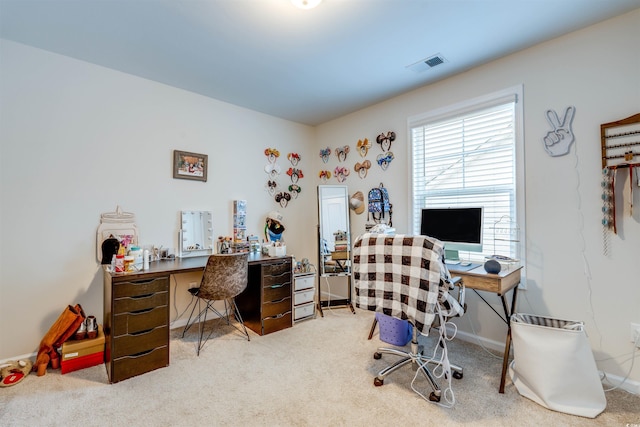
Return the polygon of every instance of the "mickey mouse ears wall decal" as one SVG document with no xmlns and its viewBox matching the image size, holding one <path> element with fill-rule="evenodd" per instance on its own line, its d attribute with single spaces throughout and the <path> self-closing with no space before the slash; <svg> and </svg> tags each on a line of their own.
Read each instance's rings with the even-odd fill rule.
<svg viewBox="0 0 640 427">
<path fill-rule="evenodd" d="M 323 181 L 321 182 L 326 182 L 327 180 L 331 178 L 332 175 L 330 171 L 326 170 L 321 170 L 319 173 L 319 178 Z"/>
<path fill-rule="evenodd" d="M 275 162 L 280 155 L 280 154 L 278 150 L 273 148 L 268 148 L 266 149 L 265 149 L 264 153 L 267 157 L 269 163 L 275 163 Z"/>
<path fill-rule="evenodd" d="M 274 195 L 276 191 L 278 186 L 277 181 L 273 180 L 268 180 L 265 186 L 266 187 L 269 194 L 273 196 Z"/>
<path fill-rule="evenodd" d="M 304 176 L 302 170 L 295 168 L 289 168 L 287 172 L 286 172 L 290 177 L 292 182 L 295 183 L 300 179 L 298 178 L 303 178 Z"/>
<path fill-rule="evenodd" d="M 347 156 L 350 150 L 349 146 L 347 145 L 346 145 L 341 147 L 337 147 L 335 150 L 336 156 L 338 157 L 338 161 L 341 162 L 346 161 Z"/>
<path fill-rule="evenodd" d="M 386 135 L 383 133 L 379 134 L 376 138 L 376 142 L 380 145 L 383 152 L 385 151 L 389 151 L 391 147 L 391 143 L 396 139 L 396 135 L 394 131 L 389 131 Z"/>
<path fill-rule="evenodd" d="M 389 152 L 381 154 L 377 156 L 377 162 L 384 172 L 385 171 L 386 171 L 391 162 L 394 158 L 394 153 L 389 151 Z"/>
<path fill-rule="evenodd" d="M 350 174 L 350 170 L 348 168 L 339 166 L 337 167 L 336 167 L 334 171 L 334 175 L 338 181 L 339 182 L 344 182 L 349 174 Z"/>
<path fill-rule="evenodd" d="M 286 207 L 288 203 L 291 199 L 291 194 L 287 192 L 281 192 L 275 195 L 275 201 L 280 204 L 281 207 Z"/>
<path fill-rule="evenodd" d="M 368 160 L 363 161 L 365 162 L 359 163 L 359 162 L 355 164 L 354 169 L 358 174 L 359 177 L 363 179 L 367 176 L 368 170 L 371 166 L 371 162 Z"/>
<path fill-rule="evenodd" d="M 323 162 L 326 163 L 328 162 L 330 154 L 331 154 L 331 149 L 328 147 L 324 148 L 326 149 L 321 149 L 319 154 Z"/>
<path fill-rule="evenodd" d="M 300 155 L 297 153 L 292 153 L 294 152 L 287 154 L 287 158 L 293 166 L 296 166 L 299 162 L 301 159 Z"/>
<path fill-rule="evenodd" d="M 296 184 L 292 184 L 291 186 L 290 184 L 288 188 L 294 198 L 297 198 L 298 195 L 302 190 L 300 186 Z"/>
<path fill-rule="evenodd" d="M 367 138 L 363 139 L 365 140 L 358 140 L 357 145 L 357 149 L 361 157 L 366 157 L 367 153 L 368 155 L 368 151 L 371 147 L 371 144 Z"/>
</svg>

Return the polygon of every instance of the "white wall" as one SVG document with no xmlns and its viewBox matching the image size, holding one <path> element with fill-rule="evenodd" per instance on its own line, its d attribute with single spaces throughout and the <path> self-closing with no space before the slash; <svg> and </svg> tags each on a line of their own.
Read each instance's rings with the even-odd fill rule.
<svg viewBox="0 0 640 427">
<path fill-rule="evenodd" d="M 623 378 L 630 365 L 623 355 L 630 354 L 629 322 L 640 322 L 640 286 L 637 264 L 640 247 L 640 213 L 622 219 L 624 233 L 610 239 L 610 256 L 603 255 L 600 191 L 599 124 L 635 115 L 640 109 L 640 58 L 636 43 L 640 36 L 639 10 L 527 50 L 312 129 L 170 87 L 8 41 L 1 41 L 0 120 L 1 173 L 0 286 L 0 360 L 35 351 L 41 338 L 66 304 L 81 303 L 89 313 L 102 317 L 102 275 L 95 259 L 95 234 L 101 213 L 114 210 L 117 204 L 136 214 L 142 242 L 176 246 L 178 212 L 182 209 L 213 209 L 216 233 L 229 235 L 232 225 L 231 200 L 248 199 L 250 231 L 259 232 L 266 212 L 277 206 L 264 190 L 264 148 L 277 147 L 283 155 L 294 150 L 304 156 L 300 166 L 306 174 L 300 199 L 284 210 L 289 253 L 316 261 L 316 176 L 322 165 L 318 157 L 319 148 L 351 145 L 349 191 L 366 191 L 384 181 L 394 204 L 394 223 L 399 233 L 408 231 L 407 117 L 519 84 L 524 85 L 527 198 L 527 290 L 521 293 L 519 311 L 586 321 L 588 332 L 600 368 Z M 569 156 L 550 158 L 542 148 L 542 138 L 549 129 L 543 113 L 548 109 L 562 110 L 572 104 L 577 110 L 573 128 L 577 138 Z M 398 136 L 391 148 L 396 158 L 385 173 L 374 163 L 366 179 L 358 178 L 352 165 L 361 160 L 354 147 L 358 139 L 368 138 L 374 144 L 369 159 L 381 152 L 374 142 L 377 134 L 393 130 Z M 173 149 L 207 153 L 210 159 L 210 182 L 204 183 L 171 179 L 171 154 Z M 468 314 L 457 322 L 463 331 L 475 331 L 489 343 L 501 343 L 506 329 L 490 310 L 471 297 Z M 353 236 L 363 232 L 367 214 L 351 216 Z M 171 290 L 183 295 L 191 277 L 182 280 Z M 629 378 L 640 382 L 640 367 L 636 366 Z"/>
<path fill-rule="evenodd" d="M 283 210 L 266 191 L 265 148 L 272 147 L 280 150 L 281 183 L 289 185 L 287 153 L 295 151 L 303 157 L 298 167 L 305 172 L 311 167 L 310 148 L 316 132 L 313 128 L 289 122 L 171 87 L 2 39 L 0 46 L 2 57 L 1 102 L 1 161 L 0 360 L 36 351 L 41 339 L 67 304 L 81 303 L 86 313 L 102 318 L 103 275 L 96 259 L 96 233 L 101 213 L 114 211 L 117 205 L 136 214 L 141 243 L 176 247 L 180 210 L 213 210 L 215 235 L 232 235 L 232 200 L 247 199 L 248 232 L 262 235 L 265 215 L 276 208 L 284 214 L 285 234 L 289 253 L 301 258 L 315 256 L 314 246 L 307 248 L 310 236 L 315 236 L 315 181 L 312 173 L 300 180 L 302 193 Z M 207 183 L 172 179 L 173 149 L 209 154 L 209 179 Z M 177 302 L 185 292 L 191 277 L 178 281 Z M 172 307 L 172 321 L 182 307 Z"/>
<path fill-rule="evenodd" d="M 640 321 L 640 279 L 637 265 L 640 254 L 640 211 L 636 209 L 634 215 L 619 217 L 624 231 L 610 238 L 610 256 L 604 256 L 601 220 L 600 124 L 622 119 L 640 112 L 640 49 L 640 10 L 509 56 L 437 83 L 319 126 L 317 147 L 337 146 L 339 141 L 353 144 L 364 136 L 374 141 L 379 133 L 394 130 L 398 137 L 391 147 L 396 158 L 385 173 L 376 164 L 364 180 L 352 175 L 347 182 L 351 193 L 360 190 L 365 192 L 382 181 L 389 190 L 394 208 L 394 225 L 401 234 L 409 231 L 409 207 L 407 118 L 416 115 L 519 84 L 524 84 L 524 117 L 526 180 L 527 290 L 520 293 L 518 311 L 569 319 L 584 320 L 599 368 L 623 378 L 631 365 L 626 360 L 631 350 L 629 323 Z M 551 109 L 561 112 L 569 105 L 577 107 L 573 125 L 576 140 L 568 156 L 550 158 L 543 149 L 542 137 L 550 130 L 544 111 Z M 491 344 L 503 343 L 506 325 L 471 294 L 468 314 L 457 322 L 463 332 L 479 334 Z M 352 235 L 362 234 L 366 219 L 365 215 L 352 215 Z M 636 363 L 630 379 L 640 381 L 640 366 Z M 634 193 L 634 205 L 639 206 L 640 191 L 639 187 Z M 374 142 L 374 157 L 381 152 Z M 495 297 L 495 309 L 502 311 Z"/>
</svg>

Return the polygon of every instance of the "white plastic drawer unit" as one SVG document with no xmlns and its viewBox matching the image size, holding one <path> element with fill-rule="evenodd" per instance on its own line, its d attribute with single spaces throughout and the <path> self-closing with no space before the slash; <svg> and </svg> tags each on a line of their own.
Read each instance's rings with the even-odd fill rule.
<svg viewBox="0 0 640 427">
<path fill-rule="evenodd" d="M 314 303 L 310 303 L 304 305 L 298 306 L 294 308 L 294 321 L 301 320 L 301 319 L 310 317 L 314 315 L 314 310 L 315 306 Z"/>
<path fill-rule="evenodd" d="M 295 287 L 294 291 L 302 290 L 303 289 L 314 288 L 315 284 L 315 275 L 306 275 L 308 276 L 303 276 L 295 277 Z"/>
<path fill-rule="evenodd" d="M 296 292 L 294 295 L 294 305 L 304 304 L 305 303 L 312 302 L 314 298 L 315 290 L 313 289 L 308 289 L 310 290 Z"/>
</svg>

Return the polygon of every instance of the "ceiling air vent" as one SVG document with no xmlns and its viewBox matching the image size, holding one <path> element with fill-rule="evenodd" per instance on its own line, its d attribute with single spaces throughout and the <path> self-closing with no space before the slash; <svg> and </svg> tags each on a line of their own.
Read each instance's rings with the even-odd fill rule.
<svg viewBox="0 0 640 427">
<path fill-rule="evenodd" d="M 444 63 L 444 59 L 440 56 L 435 56 L 425 60 L 425 62 L 429 67 L 433 67 L 438 65 Z"/>
<path fill-rule="evenodd" d="M 448 62 L 441 54 L 437 54 L 421 60 L 417 62 L 406 67 L 407 68 L 412 70 L 416 72 L 421 72 L 427 70 L 444 63 Z"/>
</svg>

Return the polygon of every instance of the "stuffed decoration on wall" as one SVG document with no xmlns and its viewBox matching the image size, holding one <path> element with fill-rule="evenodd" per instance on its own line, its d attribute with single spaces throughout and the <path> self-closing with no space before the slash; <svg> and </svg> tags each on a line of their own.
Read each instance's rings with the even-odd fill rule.
<svg viewBox="0 0 640 427">
<path fill-rule="evenodd" d="M 272 211 L 267 214 L 265 225 L 265 240 L 268 242 L 279 242 L 282 238 L 282 234 L 285 230 L 285 228 L 281 222 L 283 218 L 282 214 L 277 211 Z"/>
</svg>

